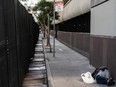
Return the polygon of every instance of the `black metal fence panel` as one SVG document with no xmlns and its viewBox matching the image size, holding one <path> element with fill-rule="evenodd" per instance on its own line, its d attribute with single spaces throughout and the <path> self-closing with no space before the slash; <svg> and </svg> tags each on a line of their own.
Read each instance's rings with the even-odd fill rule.
<svg viewBox="0 0 116 87">
<path fill-rule="evenodd" d="M 5 34 L 5 30 L 4 25 L 5 27 L 4 22 L 4 12 L 3 8 L 4 10 L 3 0 L 0 0 L 0 87 L 8 87 L 8 77 L 7 79 L 8 75 L 7 73 L 8 71 L 7 58 L 7 53 L 6 48 L 7 50 L 6 45 L 6 41 Z"/>
<path fill-rule="evenodd" d="M 5 48 L 2 49 L 3 50 L 4 49 L 4 53 L 3 51 L 1 56 L 0 54 L 0 87 L 8 87 L 8 69 L 7 62 L 7 58 L 5 50 Z"/>
<path fill-rule="evenodd" d="M 38 37 L 39 31 L 38 24 L 36 28 L 35 26 L 36 24 L 33 19 L 31 15 L 27 13 L 26 9 L 19 3 L 18 3 L 16 7 L 17 8 L 15 12 L 17 13 L 15 13 L 16 15 L 16 25 L 17 41 L 17 49 L 18 59 L 19 77 L 19 81 L 21 84 L 26 73 L 27 71 L 28 73 L 28 69 L 30 61 L 31 61 L 30 58 L 33 57 L 34 54 L 35 42 L 37 39 L 36 37 L 35 39 L 35 36 Z M 37 31 L 38 31 L 38 33 L 34 33 Z"/>
<path fill-rule="evenodd" d="M 21 87 L 22 81 L 23 83 L 23 79 L 25 76 L 26 72 L 28 72 L 29 62 L 30 64 L 31 58 L 32 56 L 33 58 L 34 52 L 35 44 L 37 41 L 39 33 L 39 28 L 37 24 L 34 21 L 32 17 L 20 3 L 16 0 L 0 0 L 0 87 Z"/>
<path fill-rule="evenodd" d="M 7 45 L 7 52 L 8 56 L 7 54 L 8 58 L 8 75 L 9 75 L 8 77 L 9 81 L 8 79 L 9 85 L 9 87 L 18 87 L 18 77 L 17 68 L 18 70 L 17 66 L 18 68 L 17 63 L 17 57 L 16 53 L 17 55 L 16 50 L 16 39 L 15 24 L 15 15 L 14 4 L 14 0 L 4 0 L 4 17 L 5 23 L 4 21 L 6 33 Z"/>
</svg>

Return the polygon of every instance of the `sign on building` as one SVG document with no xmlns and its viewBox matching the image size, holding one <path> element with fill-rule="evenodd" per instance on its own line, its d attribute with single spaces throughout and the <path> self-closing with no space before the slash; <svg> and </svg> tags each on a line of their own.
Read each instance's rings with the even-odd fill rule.
<svg viewBox="0 0 116 87">
<path fill-rule="evenodd" d="M 59 2 L 55 2 L 55 12 L 59 12 L 63 11 L 64 2 L 60 1 Z"/>
</svg>

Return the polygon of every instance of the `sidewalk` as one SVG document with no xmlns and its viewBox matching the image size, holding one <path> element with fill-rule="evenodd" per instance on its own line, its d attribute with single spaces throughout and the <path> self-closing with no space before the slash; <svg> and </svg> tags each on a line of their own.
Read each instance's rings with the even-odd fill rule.
<svg viewBox="0 0 116 87">
<path fill-rule="evenodd" d="M 82 81 L 81 77 L 81 73 L 84 73 L 90 71 L 88 72 L 92 72 L 94 71 L 94 67 L 93 67 L 89 64 L 89 60 L 87 58 L 80 54 L 72 50 L 58 41 L 56 39 L 56 49 L 55 47 L 56 51 L 55 58 L 53 57 L 53 53 L 50 53 L 46 52 L 47 63 L 48 75 L 49 86 L 52 87 L 107 87 L 106 85 L 92 84 L 87 84 Z M 53 40 L 51 37 L 51 41 L 53 42 Z"/>
</svg>

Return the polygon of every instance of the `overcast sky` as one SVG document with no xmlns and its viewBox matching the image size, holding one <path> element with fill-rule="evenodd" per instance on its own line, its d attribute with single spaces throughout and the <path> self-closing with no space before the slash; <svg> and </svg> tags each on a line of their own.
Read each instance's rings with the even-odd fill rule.
<svg viewBox="0 0 116 87">
<path fill-rule="evenodd" d="M 35 4 L 36 4 L 40 1 L 42 0 L 28 0 L 27 2 L 23 1 L 19 1 L 24 5 L 25 4 L 28 6 L 35 6 Z M 64 1 L 62 0 L 55 0 L 56 2 L 59 1 Z M 48 1 L 55 1 L 53 0 L 45 0 Z"/>
</svg>

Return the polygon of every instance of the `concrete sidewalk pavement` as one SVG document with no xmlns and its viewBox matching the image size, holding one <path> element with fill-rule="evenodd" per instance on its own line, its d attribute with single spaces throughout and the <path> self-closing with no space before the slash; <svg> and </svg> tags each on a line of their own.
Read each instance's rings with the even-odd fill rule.
<svg viewBox="0 0 116 87">
<path fill-rule="evenodd" d="M 48 75 L 48 79 L 50 87 L 108 87 L 105 85 L 93 84 L 87 84 L 83 82 L 81 78 L 81 74 L 90 71 L 88 72 L 92 72 L 96 69 L 90 65 L 89 62 L 88 58 L 87 58 L 80 54 L 76 52 L 64 45 L 58 41 L 56 39 L 56 48 L 55 52 L 56 50 L 55 58 L 53 57 L 53 53 L 50 53 L 46 52 L 46 58 L 48 58 L 47 63 Z M 52 39 L 50 40 L 52 41 Z M 52 42 L 50 43 L 52 44 Z"/>
</svg>

